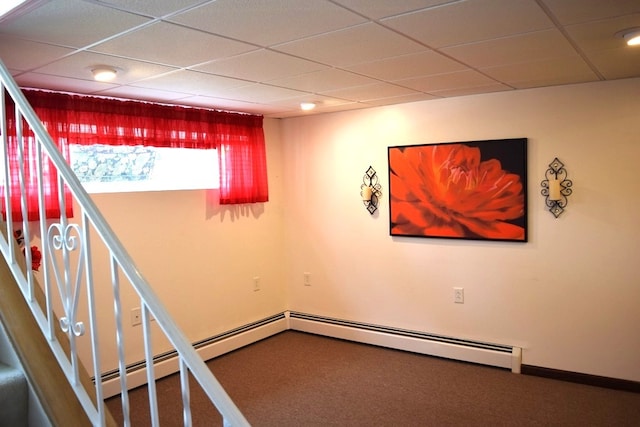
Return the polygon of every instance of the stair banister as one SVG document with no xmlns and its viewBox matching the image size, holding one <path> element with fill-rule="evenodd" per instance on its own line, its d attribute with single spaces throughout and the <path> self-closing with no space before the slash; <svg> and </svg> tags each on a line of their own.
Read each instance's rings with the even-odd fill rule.
<svg viewBox="0 0 640 427">
<path fill-rule="evenodd" d="M 92 227 L 108 249 L 112 271 L 112 285 L 117 292 L 118 285 L 118 271 L 122 272 L 140 297 L 144 343 L 153 425 L 159 425 L 155 396 L 155 379 L 153 373 L 153 358 L 149 323 L 152 315 L 163 333 L 178 354 L 184 406 L 184 425 L 191 425 L 190 416 L 187 373 L 191 373 L 222 416 L 225 426 L 247 426 L 247 421 L 179 328 L 149 284 L 135 265 L 119 240 L 63 157 L 1 60 L 0 61 L 0 90 L 6 90 L 14 101 L 16 114 L 25 120 L 36 136 L 38 149 L 43 149 L 57 169 L 60 188 L 65 183 L 82 211 L 81 216 L 84 260 L 87 276 L 87 291 L 91 306 L 94 302 L 91 272 L 91 248 L 88 229 Z M 17 282 L 26 282 L 28 290 L 25 298 L 32 301 L 33 274 L 28 267 L 25 272 L 16 262 L 13 255 L 15 247 L 11 234 L 7 237 L 8 245 L 0 238 L 0 247 Z M 37 310 L 37 304 L 31 303 L 32 312 L 52 347 L 62 367 L 69 373 L 68 361 L 63 350 L 56 347 L 51 323 L 41 311 Z M 102 407 L 99 354 L 96 337 L 92 334 L 93 366 L 96 378 L 97 406 Z M 90 413 L 96 410 L 87 394 L 74 387 L 80 401 L 95 425 L 104 425 L 104 415 Z M 121 392 L 126 396 L 125 363 L 121 345 L 119 344 L 119 361 L 122 388 Z M 122 332 L 122 316 L 119 298 L 115 302 L 116 309 L 117 333 Z M 95 310 L 89 306 L 90 327 L 96 324 Z M 49 286 L 45 285 L 47 297 L 47 311 L 51 315 L 49 304 Z M 2 137 L 6 157 L 6 136 L 4 131 Z M 73 375 L 66 374 L 71 383 L 76 381 Z M 128 402 L 123 399 L 123 410 L 127 411 Z M 46 234 L 45 228 L 41 225 L 42 239 Z M 4 122 L 4 101 L 1 107 Z M 27 255 L 27 265 L 30 266 L 30 255 Z M 7 211 L 9 215 L 10 207 L 7 199 Z M 12 232 L 12 225 L 9 221 L 8 228 Z M 38 195 L 42 198 L 42 188 Z M 67 220 L 63 213 L 63 223 Z M 44 203 L 40 200 L 41 209 Z"/>
</svg>

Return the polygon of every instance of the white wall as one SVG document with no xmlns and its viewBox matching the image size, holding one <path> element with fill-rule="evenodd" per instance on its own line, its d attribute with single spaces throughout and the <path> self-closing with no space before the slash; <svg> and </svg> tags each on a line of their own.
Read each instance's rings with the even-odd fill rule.
<svg viewBox="0 0 640 427">
<path fill-rule="evenodd" d="M 197 341 L 289 309 L 306 313 L 523 347 L 523 364 L 640 381 L 640 277 L 636 264 L 640 250 L 640 229 L 636 212 L 640 206 L 638 186 L 640 79 L 472 96 L 281 120 L 265 120 L 270 192 L 270 202 L 249 206 L 220 208 L 206 190 L 92 196 L 96 203 L 190 341 Z M 389 237 L 387 146 L 516 137 L 528 137 L 529 243 L 513 243 Z M 575 187 L 566 212 L 557 220 L 545 209 L 539 186 L 548 164 L 557 156 L 565 163 Z M 378 171 L 383 193 L 380 209 L 373 217 L 364 209 L 359 194 L 363 174 L 370 164 Z M 144 358 L 137 335 L 141 328 L 126 326 L 128 363 Z M 103 265 L 99 301 L 109 301 L 108 264 Z M 465 287 L 465 304 L 453 304 L 453 286 Z M 124 292 L 123 312 L 140 305 L 135 296 Z M 113 357 L 103 358 L 103 371 L 116 368 L 114 348 L 108 348 Z M 102 331 L 104 346 L 113 347 L 113 330 Z M 253 276 L 261 276 L 261 291 L 253 292 Z M 311 273 L 311 286 L 303 286 L 303 272 Z M 111 302 L 101 305 L 101 313 L 112 312 Z M 165 343 L 156 342 L 156 351 L 165 350 Z"/>
<path fill-rule="evenodd" d="M 111 194 L 95 194 L 91 197 L 140 270 L 191 342 L 199 341 L 284 311 L 285 289 L 284 273 L 281 163 L 282 159 L 278 120 L 265 120 L 270 202 L 261 204 L 223 207 L 218 204 L 216 192 L 203 190 Z M 117 368 L 111 282 L 107 253 L 94 235 L 92 250 L 99 262 L 94 273 L 96 281 L 101 345 L 107 356 L 102 357 L 103 372 Z M 129 312 L 136 307 L 140 307 L 140 300 L 128 287 L 126 280 L 121 280 L 127 364 L 144 359 L 141 337 L 142 326 L 131 326 Z M 157 334 L 153 340 L 156 354 L 172 348 Z M 89 354 L 89 338 L 82 337 L 80 344 L 82 351 Z M 260 277 L 260 291 L 254 291 L 254 276 Z M 76 206 L 74 220 L 80 221 L 80 208 Z M 86 314 L 81 314 L 80 319 L 87 320 Z"/>
<path fill-rule="evenodd" d="M 332 114 L 286 119 L 282 123 L 286 282 L 290 310 L 522 347 L 525 364 L 640 381 L 640 276 L 637 263 L 640 245 L 638 160 L 640 156 L 640 78 L 617 81 L 447 99 Z M 393 238 L 389 236 L 387 146 L 505 138 L 528 137 L 528 159 L 529 243 L 484 242 L 415 238 Z M 539 186 L 549 163 L 557 156 L 564 162 L 575 187 L 566 212 L 557 220 L 545 209 Z M 378 171 L 383 193 L 379 212 L 370 217 L 359 197 L 361 178 L 370 164 Z M 465 287 L 465 304 L 453 304 L 453 286 Z M 303 286 L 303 272 L 311 273 L 311 286 Z"/>
</svg>

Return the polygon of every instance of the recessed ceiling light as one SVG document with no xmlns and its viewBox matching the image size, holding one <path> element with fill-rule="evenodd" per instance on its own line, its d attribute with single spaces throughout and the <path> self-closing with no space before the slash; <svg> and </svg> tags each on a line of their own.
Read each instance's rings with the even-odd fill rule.
<svg viewBox="0 0 640 427">
<path fill-rule="evenodd" d="M 631 46 L 640 45 L 640 31 L 637 31 L 625 34 L 624 38 L 626 41 L 627 45 Z"/>
<path fill-rule="evenodd" d="M 109 81 L 113 80 L 116 76 L 116 69 L 109 67 L 96 67 L 91 70 L 95 80 L 102 82 Z"/>
<path fill-rule="evenodd" d="M 316 104 L 312 102 L 304 102 L 300 104 L 301 109 L 305 111 L 308 111 L 314 109 L 316 106 Z"/>
<path fill-rule="evenodd" d="M 616 33 L 616 36 L 623 38 L 627 44 L 627 45 L 631 46 L 635 46 L 640 45 L 640 27 L 636 27 L 634 28 L 630 28 Z"/>
</svg>

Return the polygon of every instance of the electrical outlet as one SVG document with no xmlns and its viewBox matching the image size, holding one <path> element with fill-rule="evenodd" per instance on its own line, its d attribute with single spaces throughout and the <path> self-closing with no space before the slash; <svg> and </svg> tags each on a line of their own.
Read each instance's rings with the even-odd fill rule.
<svg viewBox="0 0 640 427">
<path fill-rule="evenodd" d="M 136 326 L 142 324 L 141 309 L 140 307 L 136 307 L 131 310 L 131 326 Z"/>
<path fill-rule="evenodd" d="M 453 288 L 454 292 L 454 303 L 458 303 L 463 304 L 464 302 L 464 288 L 460 287 L 455 287 Z"/>
<path fill-rule="evenodd" d="M 254 276 L 253 279 L 253 288 L 254 292 L 259 291 L 260 289 L 260 277 L 258 276 Z"/>
<path fill-rule="evenodd" d="M 310 275 L 310 273 L 306 272 L 304 274 L 304 285 L 307 286 L 311 286 Z"/>
</svg>

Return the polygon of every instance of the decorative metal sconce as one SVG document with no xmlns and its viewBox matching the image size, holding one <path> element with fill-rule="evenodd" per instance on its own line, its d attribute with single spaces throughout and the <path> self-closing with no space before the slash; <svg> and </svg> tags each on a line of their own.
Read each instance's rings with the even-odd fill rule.
<svg viewBox="0 0 640 427">
<path fill-rule="evenodd" d="M 367 210 L 372 214 L 377 210 L 379 199 L 382 195 L 381 190 L 381 186 L 378 182 L 377 172 L 370 166 L 363 177 L 363 183 L 361 186 L 361 194 L 363 202 Z"/>
<path fill-rule="evenodd" d="M 541 193 L 545 198 L 545 202 L 548 209 L 557 219 L 567 206 L 568 201 L 567 197 L 572 194 L 572 181 L 567 178 L 567 172 L 564 168 L 564 164 L 556 157 L 549 165 L 549 169 L 546 170 L 545 175 L 546 179 L 541 182 Z"/>
</svg>

